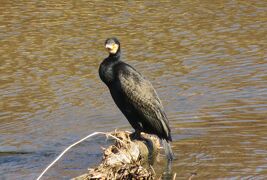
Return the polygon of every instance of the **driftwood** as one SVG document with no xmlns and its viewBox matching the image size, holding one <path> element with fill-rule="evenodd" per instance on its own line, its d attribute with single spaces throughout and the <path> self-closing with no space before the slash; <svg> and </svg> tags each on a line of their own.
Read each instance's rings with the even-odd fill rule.
<svg viewBox="0 0 267 180">
<path fill-rule="evenodd" d="M 106 149 L 104 149 L 102 162 L 94 169 L 89 169 L 88 173 L 78 177 L 77 177 L 72 180 L 84 180 L 91 179 L 95 180 L 110 179 L 155 179 L 155 173 L 152 167 L 147 162 L 153 163 L 157 156 L 160 147 L 160 143 L 158 139 L 154 136 L 142 133 L 142 138 L 137 139 L 133 138 L 129 132 L 124 132 L 123 131 L 111 133 L 115 138 L 115 144 L 110 146 Z"/>
</svg>

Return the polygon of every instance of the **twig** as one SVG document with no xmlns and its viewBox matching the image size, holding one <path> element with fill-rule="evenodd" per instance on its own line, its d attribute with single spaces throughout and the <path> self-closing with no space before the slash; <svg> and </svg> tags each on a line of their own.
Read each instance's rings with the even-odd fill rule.
<svg viewBox="0 0 267 180">
<path fill-rule="evenodd" d="M 173 176 L 173 180 L 177 179 L 176 178 L 176 172 Z"/>
<path fill-rule="evenodd" d="M 125 142 L 124 142 L 120 139 L 110 133 L 99 132 L 106 135 L 107 136 L 109 136 L 117 140 L 126 146 Z"/>
<path fill-rule="evenodd" d="M 149 165 L 154 175 L 156 174 L 154 169 L 152 165 Z"/>
<path fill-rule="evenodd" d="M 91 137 L 99 134 L 103 134 L 107 136 L 113 137 L 115 139 L 119 141 L 125 145 L 126 145 L 123 141 L 118 138 L 114 136 L 110 133 L 100 132 L 95 132 L 91 134 L 90 134 L 78 141 L 74 143 L 65 149 L 53 162 L 48 165 L 38 177 L 36 180 L 40 180 L 43 175 L 59 160 L 66 152 L 74 146 Z"/>
</svg>

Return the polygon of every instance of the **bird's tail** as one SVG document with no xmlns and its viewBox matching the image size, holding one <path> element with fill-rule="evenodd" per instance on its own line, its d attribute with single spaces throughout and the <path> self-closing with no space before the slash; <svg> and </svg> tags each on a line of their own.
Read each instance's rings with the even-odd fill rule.
<svg viewBox="0 0 267 180">
<path fill-rule="evenodd" d="M 172 161 L 174 159 L 174 155 L 171 148 L 170 141 L 169 143 L 166 139 L 162 139 L 162 142 L 165 153 L 167 157 L 168 161 Z"/>
</svg>

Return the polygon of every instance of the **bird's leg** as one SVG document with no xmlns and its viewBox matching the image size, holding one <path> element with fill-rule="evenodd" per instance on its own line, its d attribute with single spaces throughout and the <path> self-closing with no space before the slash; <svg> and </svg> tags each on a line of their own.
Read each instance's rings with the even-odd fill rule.
<svg viewBox="0 0 267 180">
<path fill-rule="evenodd" d="M 134 131 L 136 132 L 134 132 L 129 136 L 133 139 L 141 139 L 142 138 L 141 135 L 141 131 L 137 130 Z"/>
</svg>

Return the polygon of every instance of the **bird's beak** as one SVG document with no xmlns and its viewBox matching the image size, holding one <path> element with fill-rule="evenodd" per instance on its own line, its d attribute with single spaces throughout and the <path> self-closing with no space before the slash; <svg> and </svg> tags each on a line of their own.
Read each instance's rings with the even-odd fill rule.
<svg viewBox="0 0 267 180">
<path fill-rule="evenodd" d="M 111 44 L 106 44 L 105 47 L 106 49 L 111 50 L 113 49 L 113 45 Z"/>
<path fill-rule="evenodd" d="M 119 47 L 117 44 L 111 43 L 110 44 L 106 44 L 105 47 L 108 51 L 108 52 L 112 54 L 116 54 L 117 51 Z"/>
</svg>

